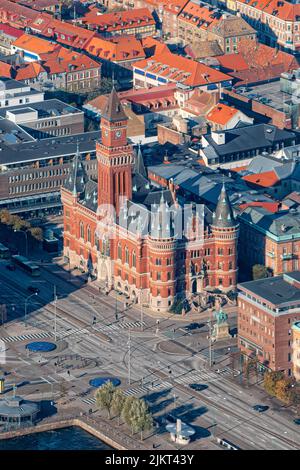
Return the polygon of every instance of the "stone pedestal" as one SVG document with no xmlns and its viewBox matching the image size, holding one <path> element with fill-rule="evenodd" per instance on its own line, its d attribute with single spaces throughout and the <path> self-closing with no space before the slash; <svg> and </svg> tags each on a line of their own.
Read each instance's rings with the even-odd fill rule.
<svg viewBox="0 0 300 470">
<path fill-rule="evenodd" d="M 223 339 L 226 339 L 230 337 L 229 330 L 229 326 L 228 322 L 222 322 L 224 323 L 215 324 L 213 328 L 212 334 L 212 338 L 216 341 Z"/>
</svg>

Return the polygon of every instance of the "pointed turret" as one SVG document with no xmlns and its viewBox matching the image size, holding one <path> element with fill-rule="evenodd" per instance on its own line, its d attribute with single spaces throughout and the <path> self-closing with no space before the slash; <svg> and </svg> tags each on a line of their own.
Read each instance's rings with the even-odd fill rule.
<svg viewBox="0 0 300 470">
<path fill-rule="evenodd" d="M 103 112 L 102 117 L 110 122 L 120 121 L 124 121 L 128 120 L 127 116 L 124 111 L 117 93 L 114 87 L 113 87 L 110 94 L 106 104 Z"/>
<path fill-rule="evenodd" d="M 79 149 L 79 145 L 77 142 L 77 147 L 72 164 L 72 169 L 68 178 L 64 186 L 67 189 L 72 192 L 74 196 L 80 194 L 84 192 L 86 182 L 89 180 L 87 175 L 81 159 L 81 155 Z"/>
<path fill-rule="evenodd" d="M 212 225 L 216 227 L 225 228 L 233 227 L 237 225 L 237 223 L 234 217 L 231 205 L 226 191 L 225 184 L 223 183 L 221 191 L 218 200 L 217 206 L 215 211 L 213 215 L 213 221 Z"/>
<path fill-rule="evenodd" d="M 135 161 L 134 169 L 134 173 L 137 174 L 138 174 L 146 178 L 147 178 L 147 175 L 146 170 L 144 164 L 143 157 L 141 149 L 141 145 L 139 143 L 138 150 Z"/>
</svg>

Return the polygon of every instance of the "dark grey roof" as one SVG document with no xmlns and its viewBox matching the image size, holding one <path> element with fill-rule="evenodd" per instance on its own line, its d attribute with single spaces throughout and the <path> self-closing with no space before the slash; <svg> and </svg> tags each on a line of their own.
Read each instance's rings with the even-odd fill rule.
<svg viewBox="0 0 300 470">
<path fill-rule="evenodd" d="M 206 134 L 205 138 L 210 145 L 204 148 L 203 151 L 209 160 L 218 156 L 226 155 L 230 153 L 244 152 L 253 149 L 261 149 L 266 148 L 278 142 L 286 141 L 290 139 L 295 139 L 296 135 L 290 131 L 279 129 L 275 126 L 263 123 L 261 124 L 250 125 L 225 131 L 225 144 L 219 145 L 213 139 L 212 135 Z"/>
<path fill-rule="evenodd" d="M 224 182 L 221 191 L 219 197 L 216 209 L 213 215 L 213 226 L 218 227 L 224 228 L 233 227 L 237 225 L 237 221 L 235 220 L 230 202 L 226 190 Z"/>
<path fill-rule="evenodd" d="M 282 237 L 292 235 L 300 235 L 300 216 L 299 212 L 293 213 L 287 211 L 283 211 L 275 213 L 271 213 L 265 209 L 260 207 L 248 207 L 242 212 L 240 216 L 241 220 L 251 224 L 251 225 L 255 225 L 265 232 L 269 232 L 278 237 Z"/>
<path fill-rule="evenodd" d="M 128 118 L 124 111 L 119 98 L 116 91 L 114 87 L 113 87 L 111 92 L 109 96 L 103 112 L 102 117 L 106 119 L 111 122 L 118 121 L 124 121 L 128 120 Z"/>
<path fill-rule="evenodd" d="M 295 287 L 290 283 L 284 280 L 283 276 L 278 276 L 242 283 L 238 286 L 248 290 L 254 294 L 265 299 L 274 305 L 279 306 L 282 304 L 291 303 L 291 302 L 300 301 L 300 289 Z"/>
<path fill-rule="evenodd" d="M 64 187 L 70 191 L 75 195 L 84 194 L 85 186 L 89 178 L 88 177 L 81 159 L 81 155 L 79 151 L 79 144 L 77 144 L 77 149 L 72 164 L 72 168 L 70 172 L 69 176 L 66 181 Z"/>
<path fill-rule="evenodd" d="M 97 182 L 96 182 L 92 180 L 88 180 L 86 184 L 79 200 L 79 203 L 85 207 L 96 213 L 98 208 L 98 191 Z"/>
<path fill-rule="evenodd" d="M 136 174 L 138 174 L 146 178 L 147 176 L 146 170 L 144 164 L 143 156 L 142 154 L 141 147 L 139 144 L 135 159 L 134 172 Z"/>
<path fill-rule="evenodd" d="M 0 163 L 2 163 L 2 153 L 7 149 L 8 152 L 22 144 L 27 142 L 35 142 L 34 138 L 18 125 L 6 119 L 0 117 L 0 146 L 1 150 L 0 155 Z"/>
<path fill-rule="evenodd" d="M 38 111 L 38 118 L 44 118 L 54 116 L 52 117 L 58 116 L 62 114 L 75 114 L 82 113 L 83 111 L 61 101 L 57 99 L 48 99 L 50 100 L 41 101 L 34 103 L 30 103 L 25 106 Z M 24 104 L 20 104 L 22 105 L 13 106 L 2 108 L 0 108 L 0 116 L 6 117 L 7 111 L 14 111 L 20 110 L 25 108 Z"/>
<path fill-rule="evenodd" d="M 279 159 L 274 159 L 260 155 L 261 156 L 254 157 L 250 163 L 247 168 L 247 171 L 251 173 L 260 173 L 270 171 L 277 167 L 279 167 L 283 165 L 283 161 L 282 163 Z"/>
<path fill-rule="evenodd" d="M 0 153 L 0 164 L 10 165 L 18 163 L 29 162 L 57 157 L 67 155 L 75 155 L 78 140 L 79 144 L 79 149 L 81 153 L 89 152 L 94 152 L 96 147 L 96 142 L 100 137 L 100 131 L 94 131 L 92 132 L 87 132 L 70 136 L 59 137 L 55 137 L 39 140 L 30 139 L 33 141 L 29 142 L 20 143 L 13 145 L 1 145 L 2 149 Z"/>
</svg>

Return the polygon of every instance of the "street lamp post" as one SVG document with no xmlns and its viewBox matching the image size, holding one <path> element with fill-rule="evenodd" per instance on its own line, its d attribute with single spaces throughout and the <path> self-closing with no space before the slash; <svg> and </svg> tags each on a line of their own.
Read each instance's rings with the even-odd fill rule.
<svg viewBox="0 0 300 470">
<path fill-rule="evenodd" d="M 25 256 L 28 257 L 28 235 L 27 231 L 20 230 L 16 230 L 15 228 L 14 232 L 16 233 L 20 233 L 24 234 L 25 238 L 26 238 L 25 251 Z"/>
<path fill-rule="evenodd" d="M 143 314 L 143 310 L 142 295 L 142 289 L 141 287 L 140 294 L 140 305 L 141 321 L 141 331 L 145 330 L 144 329 Z"/>
<path fill-rule="evenodd" d="M 130 386 L 131 382 L 131 331 L 129 328 L 128 350 L 128 383 Z"/>
<path fill-rule="evenodd" d="M 55 342 L 57 339 L 57 298 L 56 285 L 54 285 L 54 334 Z"/>
<path fill-rule="evenodd" d="M 36 292 L 32 294 L 25 299 L 25 303 L 24 316 L 24 322 L 26 326 L 27 314 L 27 310 L 28 302 L 32 297 L 37 295 L 37 292 Z"/>
</svg>

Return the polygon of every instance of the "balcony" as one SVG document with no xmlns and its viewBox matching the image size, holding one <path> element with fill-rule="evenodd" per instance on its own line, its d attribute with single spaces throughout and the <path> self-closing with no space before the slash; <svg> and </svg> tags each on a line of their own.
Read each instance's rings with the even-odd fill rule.
<svg viewBox="0 0 300 470">
<path fill-rule="evenodd" d="M 273 252 L 267 252 L 267 256 L 269 256 L 271 258 L 275 258 L 275 253 Z"/>
<path fill-rule="evenodd" d="M 293 259 L 293 254 L 291 253 L 284 253 L 279 257 L 283 260 L 289 260 Z"/>
</svg>

